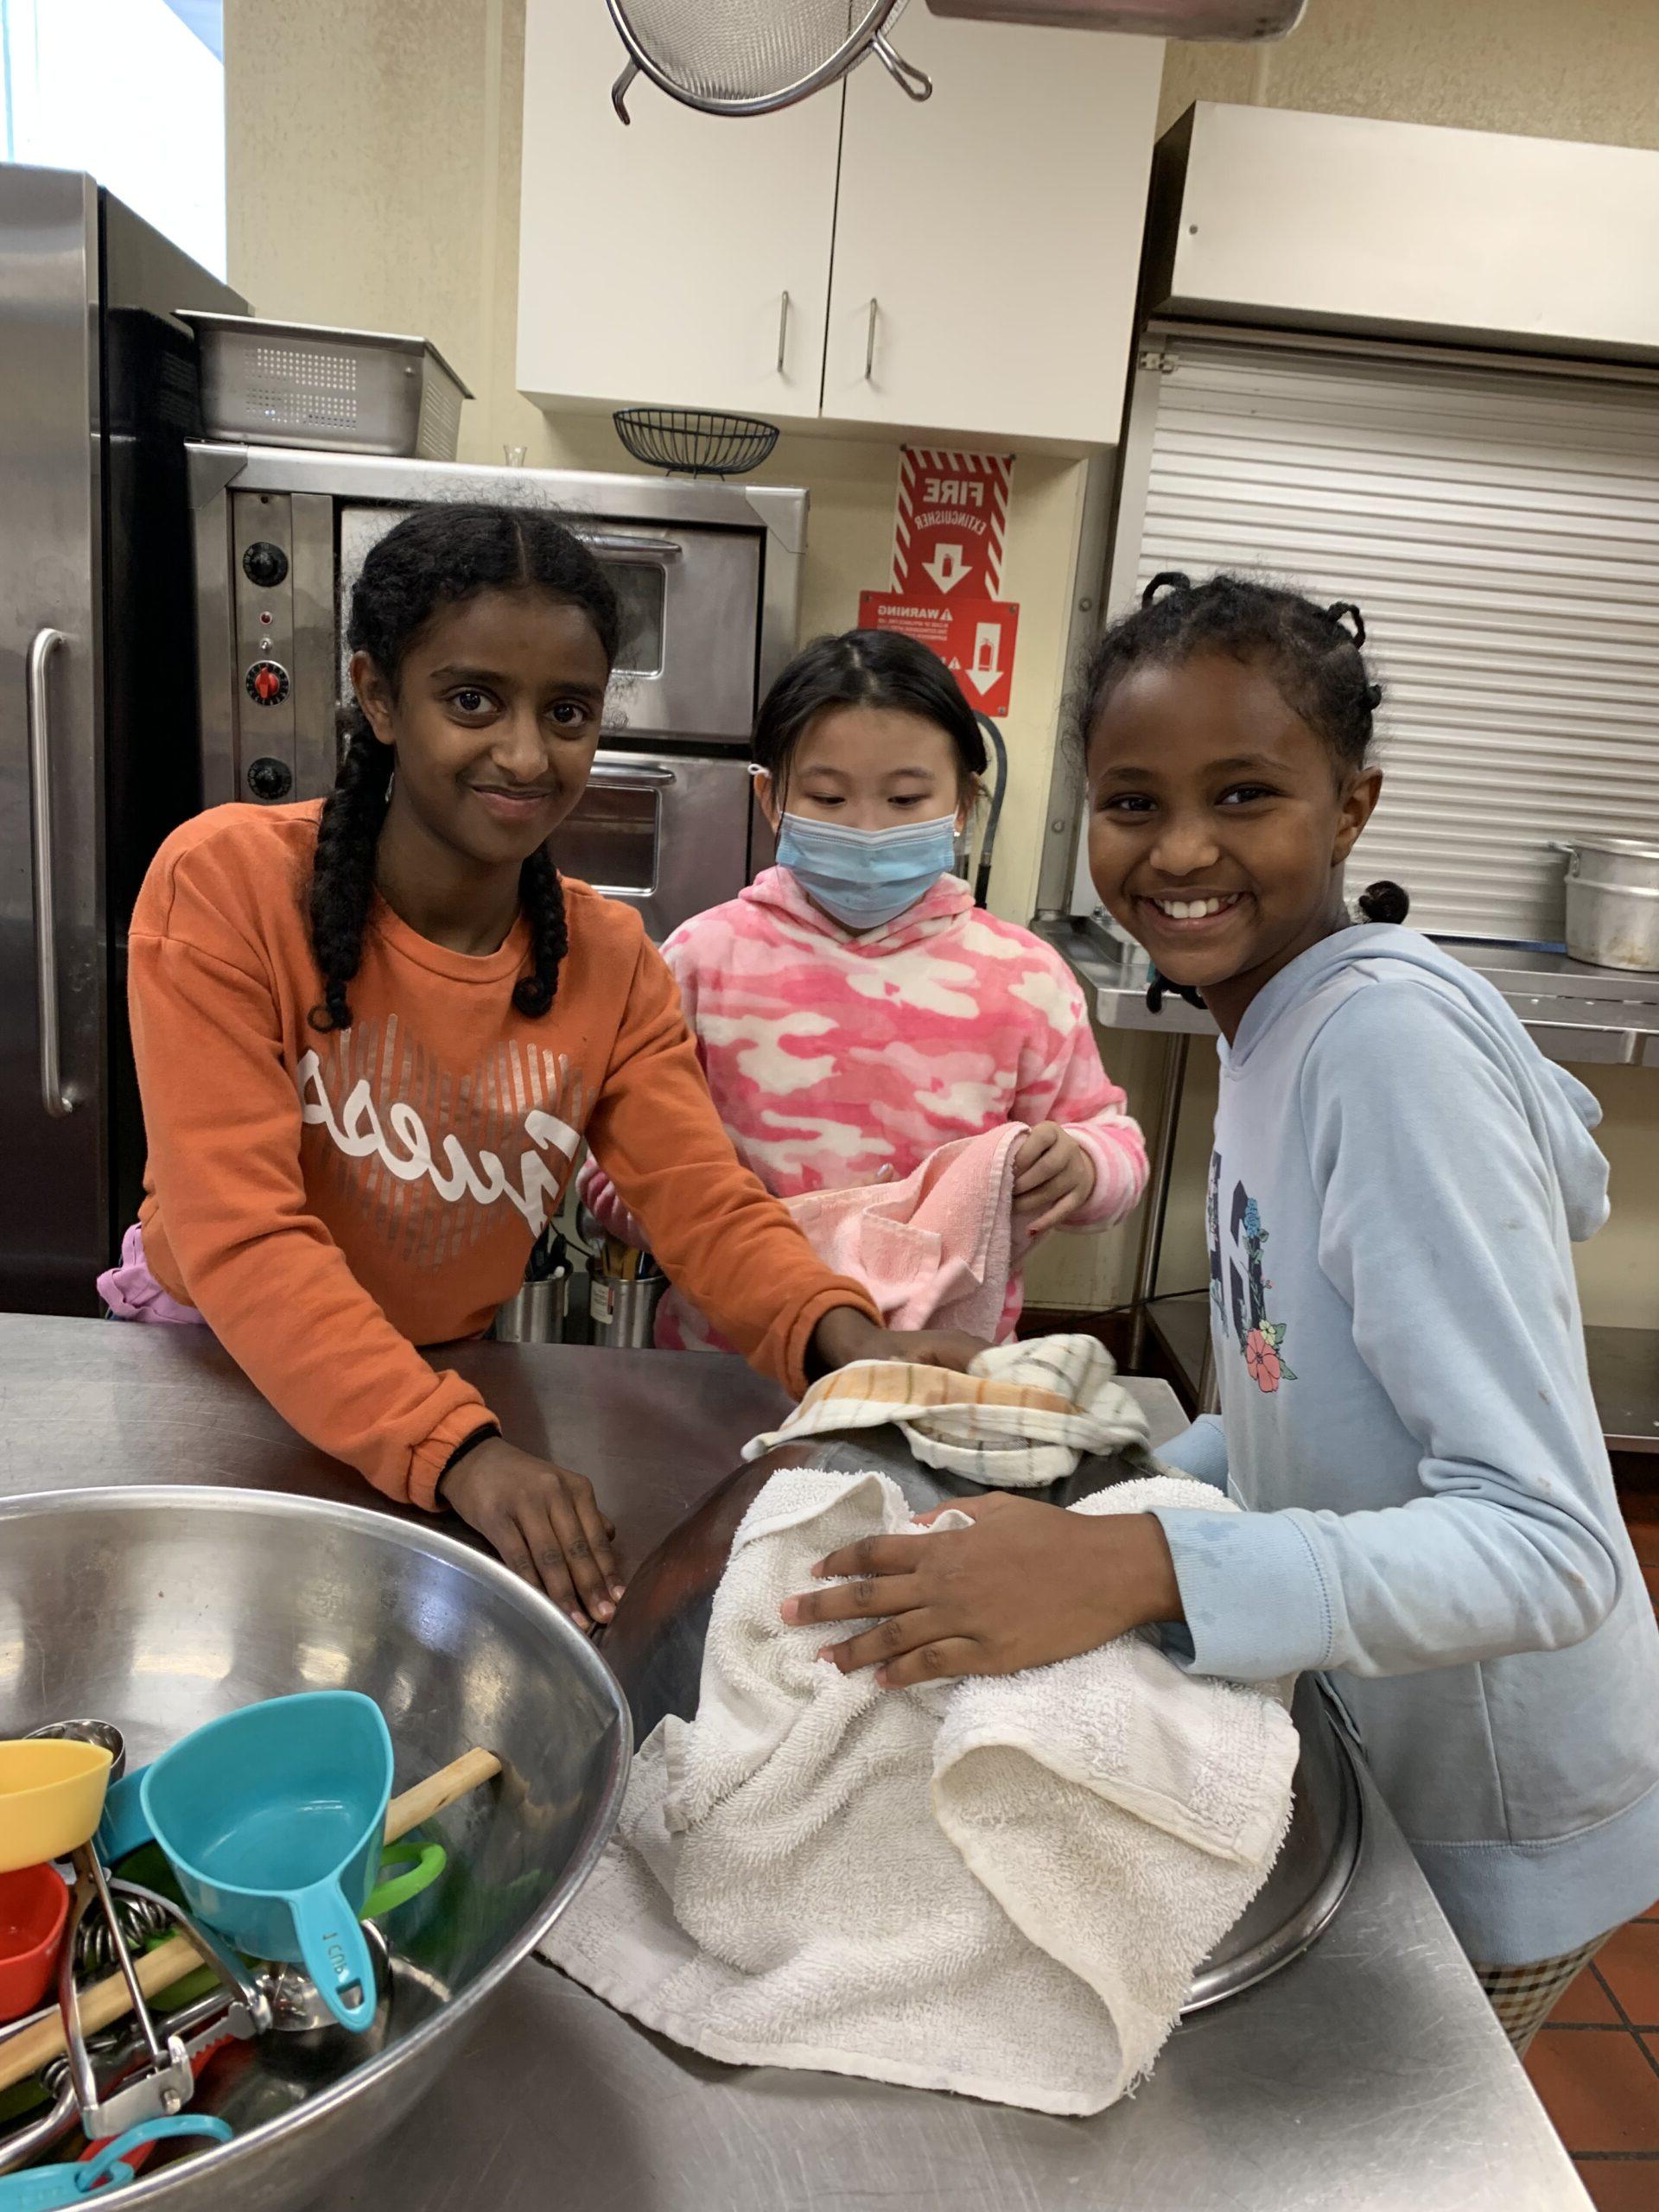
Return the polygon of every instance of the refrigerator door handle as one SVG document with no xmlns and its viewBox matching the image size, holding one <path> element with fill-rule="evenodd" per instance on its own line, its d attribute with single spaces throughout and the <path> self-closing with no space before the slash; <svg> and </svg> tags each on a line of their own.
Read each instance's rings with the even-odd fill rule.
<svg viewBox="0 0 1659 2212">
<path fill-rule="evenodd" d="M 37 969 L 39 1046 L 41 1103 L 48 1116 L 61 1119 L 73 1111 L 77 1103 L 62 1084 L 53 861 L 50 726 L 48 673 L 53 654 L 67 641 L 63 632 L 48 626 L 36 632 L 29 645 L 27 664 L 35 918 Z"/>
</svg>

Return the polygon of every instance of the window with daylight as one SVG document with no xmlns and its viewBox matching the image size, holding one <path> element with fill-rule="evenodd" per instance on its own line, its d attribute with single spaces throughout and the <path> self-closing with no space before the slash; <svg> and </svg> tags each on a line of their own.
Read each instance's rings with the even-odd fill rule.
<svg viewBox="0 0 1659 2212">
<path fill-rule="evenodd" d="M 35 166 L 86 172 L 208 270 L 224 276 L 226 253 L 223 0 L 0 0 L 0 159 Z"/>
</svg>

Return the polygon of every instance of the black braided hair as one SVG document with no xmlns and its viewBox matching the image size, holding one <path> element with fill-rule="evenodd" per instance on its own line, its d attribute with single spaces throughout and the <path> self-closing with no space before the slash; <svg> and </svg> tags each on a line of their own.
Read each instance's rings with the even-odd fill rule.
<svg viewBox="0 0 1659 2212">
<path fill-rule="evenodd" d="M 1136 608 L 1107 627 L 1089 658 L 1074 732 L 1084 758 L 1094 722 L 1118 683 L 1137 664 L 1175 666 L 1204 652 L 1224 652 L 1243 661 L 1258 661 L 1270 671 L 1285 701 L 1325 743 L 1338 770 L 1353 771 L 1366 766 L 1374 738 L 1373 717 L 1383 696 L 1363 658 L 1367 631 L 1359 607 L 1345 601 L 1324 607 L 1300 593 L 1238 575 L 1217 573 L 1196 587 L 1185 574 L 1166 570 L 1150 580 Z M 1357 902 L 1368 920 L 1403 921 L 1409 897 L 1398 884 L 1382 882 L 1368 887 Z"/>
<path fill-rule="evenodd" d="M 436 610 L 486 590 L 539 590 L 588 614 L 610 664 L 619 651 L 621 619 L 616 592 L 601 564 L 575 534 L 543 509 L 436 503 L 417 509 L 372 547 L 353 591 L 346 639 L 352 652 L 365 652 L 395 693 L 404 658 Z M 341 712 L 342 753 L 334 788 L 322 810 L 308 898 L 309 930 L 323 994 L 309 1020 L 320 1032 L 346 1030 L 352 1020 L 347 992 L 360 966 L 362 939 L 373 899 L 375 854 L 392 779 L 394 753 L 376 740 L 355 698 Z M 531 932 L 531 965 L 514 987 L 514 1006 L 531 1019 L 544 1015 L 553 1002 L 568 938 L 562 889 L 555 864 L 543 847 L 523 862 L 518 893 Z"/>
<path fill-rule="evenodd" d="M 940 728 L 950 740 L 963 786 L 984 775 L 988 761 L 984 735 L 952 672 L 938 656 L 918 641 L 900 632 L 857 630 L 815 640 L 794 657 L 772 684 L 759 709 L 751 748 L 752 760 L 771 775 L 781 796 L 786 789 L 789 768 L 808 726 L 821 711 L 834 706 L 874 706 L 911 713 Z"/>
<path fill-rule="evenodd" d="M 1095 721 L 1119 682 L 1137 664 L 1179 665 L 1202 652 L 1224 652 L 1242 661 L 1258 661 L 1268 669 L 1287 703 L 1325 743 L 1337 766 L 1354 770 L 1366 764 L 1373 738 L 1373 716 L 1383 696 L 1363 656 L 1367 632 L 1359 609 L 1350 601 L 1323 607 L 1300 593 L 1247 577 L 1220 572 L 1197 586 L 1179 572 L 1161 572 L 1147 586 L 1138 607 L 1106 628 L 1090 658 L 1082 690 L 1077 731 L 1085 748 Z"/>
</svg>

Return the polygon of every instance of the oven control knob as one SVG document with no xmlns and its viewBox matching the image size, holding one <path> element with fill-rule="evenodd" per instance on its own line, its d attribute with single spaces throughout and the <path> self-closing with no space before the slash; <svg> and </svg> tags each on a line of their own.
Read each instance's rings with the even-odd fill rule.
<svg viewBox="0 0 1659 2212">
<path fill-rule="evenodd" d="M 267 802 L 279 801 L 286 798 L 292 786 L 292 773 L 287 764 L 277 759 L 267 756 L 257 759 L 250 765 L 247 779 L 250 789 L 257 798 Z"/>
<path fill-rule="evenodd" d="M 252 663 L 246 672 L 245 689 L 249 696 L 257 706 L 279 705 L 289 695 L 289 679 L 287 671 L 275 660 L 262 659 Z"/>
<path fill-rule="evenodd" d="M 242 556 L 242 567 L 249 580 L 260 588 L 269 589 L 281 584 L 289 573 L 289 559 L 280 547 L 269 542 L 260 541 L 249 545 Z"/>
</svg>

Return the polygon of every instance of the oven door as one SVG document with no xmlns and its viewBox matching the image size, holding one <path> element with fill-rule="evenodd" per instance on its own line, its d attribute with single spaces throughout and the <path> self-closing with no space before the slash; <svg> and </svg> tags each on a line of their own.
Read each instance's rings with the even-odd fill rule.
<svg viewBox="0 0 1659 2212">
<path fill-rule="evenodd" d="M 747 879 L 750 779 L 745 759 L 663 753 L 645 754 L 605 750 L 598 753 L 583 799 L 555 835 L 552 849 L 562 871 L 639 909 L 652 939 L 660 942 L 690 917 L 738 895 Z"/>
<path fill-rule="evenodd" d="M 647 526 L 573 515 L 569 524 L 604 564 L 622 602 L 622 638 L 606 712 L 607 725 L 640 738 L 667 736 L 747 747 L 754 710 L 763 532 L 702 526 Z M 340 641 L 340 696 L 348 696 L 346 633 L 351 593 L 370 547 L 413 510 L 408 506 L 339 502 L 338 632 Z"/>
</svg>

